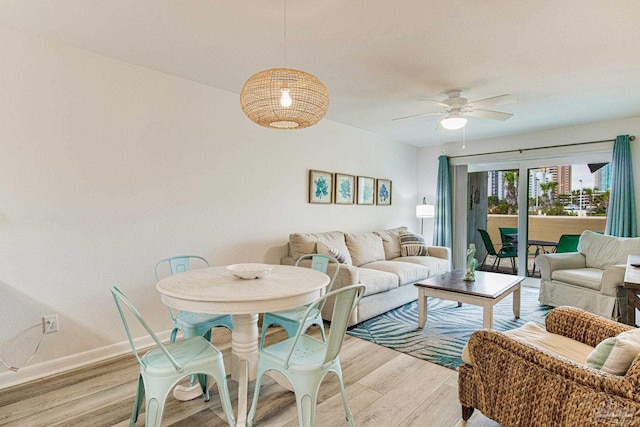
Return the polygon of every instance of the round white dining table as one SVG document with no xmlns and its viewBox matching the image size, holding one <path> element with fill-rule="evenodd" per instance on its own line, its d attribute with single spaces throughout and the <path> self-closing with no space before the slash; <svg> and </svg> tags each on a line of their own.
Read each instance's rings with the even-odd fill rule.
<svg viewBox="0 0 640 427">
<path fill-rule="evenodd" d="M 308 304 L 322 295 L 330 280 L 326 274 L 312 269 L 292 266 L 274 265 L 272 271 L 264 278 L 247 280 L 236 277 L 225 267 L 213 267 L 193 270 L 164 278 L 156 284 L 156 289 L 160 292 L 162 302 L 173 308 L 184 311 L 213 314 L 231 314 L 233 323 L 232 340 L 231 378 L 238 381 L 238 426 L 244 426 L 246 422 L 248 382 L 256 377 L 259 343 L 258 314 L 292 308 Z"/>
</svg>

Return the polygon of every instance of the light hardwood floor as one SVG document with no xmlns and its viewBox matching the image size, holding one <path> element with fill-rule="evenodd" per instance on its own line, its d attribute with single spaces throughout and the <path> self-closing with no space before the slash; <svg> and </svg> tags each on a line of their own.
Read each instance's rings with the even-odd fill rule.
<svg viewBox="0 0 640 427">
<path fill-rule="evenodd" d="M 460 420 L 460 408 L 457 397 L 457 372 L 347 335 L 340 355 L 349 404 L 357 426 L 367 427 L 409 426 L 424 427 L 453 426 Z M 132 354 L 71 372 L 0 391 L 0 425 L 15 426 L 127 426 L 132 409 L 139 366 Z M 163 419 L 163 426 L 227 426 L 217 392 L 212 390 L 210 402 L 205 402 L 200 398 L 187 402 L 179 402 L 169 395 Z M 262 387 L 254 426 L 298 426 L 294 395 L 266 377 Z M 335 375 L 329 374 L 321 386 L 317 411 L 317 426 L 337 427 L 347 425 Z M 213 343 L 225 354 L 225 361 L 230 357 L 230 334 L 221 327 L 214 332 Z M 467 425 L 471 427 L 494 427 L 499 426 L 476 411 Z M 267 343 L 282 339 L 284 333 L 278 328 L 271 328 Z M 234 380 L 228 382 L 233 403 L 237 395 L 237 385 Z M 143 412 L 135 426 L 144 426 Z"/>
</svg>

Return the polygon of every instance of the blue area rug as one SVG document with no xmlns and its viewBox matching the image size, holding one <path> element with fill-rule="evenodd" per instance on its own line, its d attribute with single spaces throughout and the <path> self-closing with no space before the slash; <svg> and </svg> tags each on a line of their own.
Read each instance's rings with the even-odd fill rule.
<svg viewBox="0 0 640 427">
<path fill-rule="evenodd" d="M 428 302 L 428 311 L 427 322 L 424 329 L 418 329 L 418 307 L 417 300 L 361 323 L 347 332 L 351 335 L 455 370 L 462 364 L 461 355 L 464 346 L 473 332 L 482 328 L 483 322 L 482 307 L 466 304 L 458 307 L 456 302 L 429 297 Z M 501 331 L 510 330 L 523 325 L 530 320 L 544 325 L 544 319 L 552 307 L 539 305 L 537 289 L 522 287 L 520 319 L 513 316 L 512 301 L 512 294 L 494 306 L 493 329 Z"/>
</svg>

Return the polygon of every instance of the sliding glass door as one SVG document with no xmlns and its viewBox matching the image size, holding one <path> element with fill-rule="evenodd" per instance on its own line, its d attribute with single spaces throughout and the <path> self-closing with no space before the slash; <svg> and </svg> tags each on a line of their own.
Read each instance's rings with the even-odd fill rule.
<svg viewBox="0 0 640 427">
<path fill-rule="evenodd" d="M 455 190 L 458 194 L 454 196 L 459 226 L 464 221 L 463 234 L 457 233 L 454 226 L 454 239 L 460 247 L 475 243 L 477 250 L 477 257 L 481 264 L 488 251 L 517 253 L 515 272 L 520 275 L 539 276 L 539 271 L 534 265 L 534 258 L 538 253 L 555 251 L 563 235 L 579 235 L 583 230 L 605 231 L 610 171 L 608 164 L 610 152 L 578 155 L 573 159 L 561 158 L 528 160 L 519 162 L 455 165 L 458 179 L 467 185 L 456 185 Z M 500 272 L 513 274 L 510 256 L 500 262 Z M 490 269 L 496 257 L 490 255 L 484 269 Z M 488 242 L 478 230 L 485 230 L 489 237 Z M 464 204 L 464 209 L 457 209 Z"/>
</svg>

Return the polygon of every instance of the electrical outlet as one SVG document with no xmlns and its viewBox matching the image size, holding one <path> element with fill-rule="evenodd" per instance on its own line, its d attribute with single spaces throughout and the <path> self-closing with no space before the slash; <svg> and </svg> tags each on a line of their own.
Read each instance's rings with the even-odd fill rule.
<svg viewBox="0 0 640 427">
<path fill-rule="evenodd" d="M 43 331 L 44 334 L 50 333 L 57 332 L 59 327 L 58 320 L 58 316 L 59 315 L 55 314 L 54 315 L 50 315 L 42 317 L 42 321 Z"/>
</svg>

